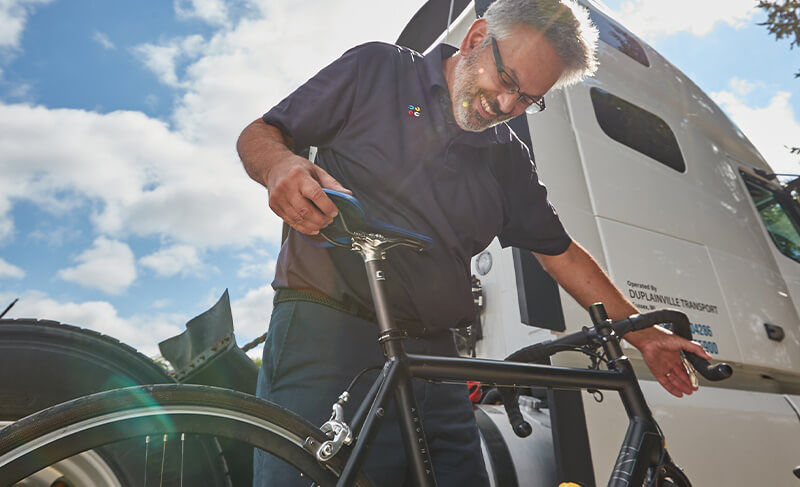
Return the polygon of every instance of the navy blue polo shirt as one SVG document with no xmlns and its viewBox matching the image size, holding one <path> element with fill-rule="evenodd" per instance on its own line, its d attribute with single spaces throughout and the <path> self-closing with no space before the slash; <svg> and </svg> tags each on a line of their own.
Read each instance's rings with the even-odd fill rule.
<svg viewBox="0 0 800 487">
<path fill-rule="evenodd" d="M 421 254 L 405 248 L 390 250 L 386 264 L 387 285 L 395 318 L 421 321 L 427 329 L 444 329 L 467 325 L 474 317 L 469 261 L 497 236 L 503 246 L 516 246 L 552 256 L 565 252 L 571 241 L 540 183 L 527 148 L 505 123 L 478 133 L 463 131 L 454 122 L 442 62 L 457 50 L 443 43 L 426 56 L 400 46 L 374 42 L 355 47 L 309 80 L 263 116 L 264 121 L 279 128 L 294 140 L 295 147 L 318 146 L 316 163 L 354 193 L 372 217 L 434 238 L 434 248 Z M 373 309 L 363 261 L 355 252 L 339 248 L 320 248 L 292 229 L 281 250 L 273 286 L 315 291 L 342 302 L 352 301 Z"/>
</svg>

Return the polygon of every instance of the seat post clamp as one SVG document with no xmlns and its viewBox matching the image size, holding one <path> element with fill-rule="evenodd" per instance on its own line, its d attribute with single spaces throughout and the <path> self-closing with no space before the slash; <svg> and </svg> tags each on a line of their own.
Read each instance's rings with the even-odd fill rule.
<svg viewBox="0 0 800 487">
<path fill-rule="evenodd" d="M 408 337 L 408 332 L 403 329 L 392 329 L 384 332 L 380 334 L 379 339 L 378 338 L 379 343 L 383 343 L 387 341 L 404 339 Z"/>
</svg>

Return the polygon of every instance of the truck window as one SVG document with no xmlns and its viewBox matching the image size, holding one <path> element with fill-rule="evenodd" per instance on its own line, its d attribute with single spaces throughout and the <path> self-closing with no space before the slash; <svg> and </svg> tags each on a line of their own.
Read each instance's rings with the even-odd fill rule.
<svg viewBox="0 0 800 487">
<path fill-rule="evenodd" d="M 782 205 L 779 194 L 750 176 L 744 176 L 746 186 L 761 218 L 772 240 L 781 253 L 794 260 L 800 262 L 800 231 L 797 224 L 784 206 L 797 203 L 792 199 L 787 197 Z"/>
<path fill-rule="evenodd" d="M 685 163 L 674 133 L 665 121 L 656 115 L 599 88 L 591 88 L 590 93 L 596 117 L 601 129 L 611 138 L 679 172 L 685 172 L 686 168 Z"/>
</svg>

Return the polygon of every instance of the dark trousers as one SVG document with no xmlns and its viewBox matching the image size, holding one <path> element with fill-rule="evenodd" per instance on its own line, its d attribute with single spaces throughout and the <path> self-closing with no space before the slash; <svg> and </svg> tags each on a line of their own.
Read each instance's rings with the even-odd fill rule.
<svg viewBox="0 0 800 487">
<path fill-rule="evenodd" d="M 367 367 L 385 363 L 379 343 L 376 324 L 319 304 L 300 301 L 279 303 L 274 308 L 264 349 L 257 391 L 258 396 L 294 411 L 318 427 L 330 418 L 332 405 L 359 371 Z M 439 486 L 489 486 L 481 451 L 478 431 L 466 386 L 459 384 L 432 384 L 414 379 L 414 391 L 420 410 Z M 364 469 L 378 487 L 387 487 L 412 485 L 395 408 L 393 402 L 371 447 Z M 307 486 L 309 481 L 281 461 L 256 451 L 254 466 L 254 486 Z M 408 353 L 452 356 L 456 354 L 452 334 L 445 333 L 433 338 L 403 340 Z M 364 376 L 353 390 L 345 409 L 345 419 L 348 423 L 377 376 L 377 370 Z"/>
</svg>

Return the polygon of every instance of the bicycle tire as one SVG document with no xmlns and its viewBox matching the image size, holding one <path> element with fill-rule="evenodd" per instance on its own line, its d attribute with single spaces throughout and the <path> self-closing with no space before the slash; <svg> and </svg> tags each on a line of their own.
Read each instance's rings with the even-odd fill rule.
<svg viewBox="0 0 800 487">
<path fill-rule="evenodd" d="M 23 318 L 19 319 L 0 319 L 0 427 L 38 411 L 69 400 L 103 391 L 137 385 L 165 383 L 175 383 L 165 370 L 141 353 L 114 338 L 86 329 L 49 320 Z M 106 487 L 141 487 L 142 483 L 133 475 L 136 465 L 130 465 L 129 453 L 134 446 L 117 443 L 82 455 L 74 456 L 30 478 L 25 479 L 24 485 L 49 485 L 56 477 L 66 485 L 102 485 Z M 187 470 L 185 476 L 193 481 L 193 487 L 212 487 L 229 486 L 241 478 L 252 478 L 252 463 L 240 465 L 239 451 L 228 445 L 221 445 L 213 438 L 203 438 L 186 444 L 186 449 L 196 460 Z"/>
<path fill-rule="evenodd" d="M 11 485 L 27 476 L 64 458 L 112 443 L 139 438 L 147 445 L 150 438 L 178 438 L 183 434 L 233 438 L 274 455 L 295 467 L 300 473 L 320 486 L 334 485 L 349 456 L 349 451 L 344 449 L 325 465 L 317 461 L 313 451 L 328 438 L 317 428 L 292 412 L 271 403 L 243 393 L 209 386 L 164 384 L 133 387 L 97 393 L 54 406 L 24 418 L 0 430 L 0 485 Z M 362 487 L 373 486 L 362 472 L 355 485 Z M 145 479 L 149 478 L 146 446 L 143 467 Z M 168 451 L 164 444 L 163 455 Z"/>
<path fill-rule="evenodd" d="M 109 336 L 90 330 L 49 320 L 25 319 L 0 319 L 0 421 L 13 421 L 48 407 L 79 397 L 107 390 L 138 385 L 176 382 L 149 358 L 131 347 Z"/>
</svg>

